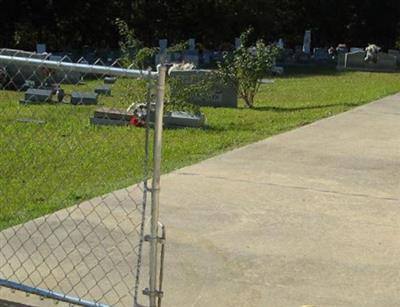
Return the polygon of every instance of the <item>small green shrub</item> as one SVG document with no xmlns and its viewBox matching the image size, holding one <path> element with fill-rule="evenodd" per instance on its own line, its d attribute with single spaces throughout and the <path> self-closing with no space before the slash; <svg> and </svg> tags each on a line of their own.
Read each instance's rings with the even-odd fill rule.
<svg viewBox="0 0 400 307">
<path fill-rule="evenodd" d="M 138 68 L 143 69 L 143 70 L 153 66 L 156 53 L 157 53 L 157 48 L 152 48 L 144 47 L 137 52 L 135 60 L 135 64 Z"/>
<path fill-rule="evenodd" d="M 257 40 L 255 46 L 251 46 L 250 39 L 253 30 L 249 29 L 240 36 L 242 45 L 237 49 L 231 52 L 225 54 L 222 63 L 219 63 L 218 73 L 225 82 L 231 84 L 237 88 L 239 97 L 243 99 L 248 107 L 253 107 L 255 96 L 259 90 L 260 85 L 260 81 L 266 74 L 270 73 L 274 62 L 278 53 L 276 46 L 272 45 L 267 45 L 261 40 Z"/>
</svg>

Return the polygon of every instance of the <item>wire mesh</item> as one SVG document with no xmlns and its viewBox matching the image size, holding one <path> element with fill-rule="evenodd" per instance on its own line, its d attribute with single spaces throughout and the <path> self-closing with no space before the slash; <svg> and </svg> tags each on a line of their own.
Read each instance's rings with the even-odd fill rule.
<svg viewBox="0 0 400 307">
<path fill-rule="evenodd" d="M 74 64 L 68 57 L 55 58 L 47 54 L 40 54 L 4 49 L 0 50 L 0 280 L 10 281 L 36 288 L 47 289 L 71 297 L 112 306 L 132 306 L 143 303 L 144 299 L 141 295 L 142 265 L 146 264 L 147 258 L 142 256 L 144 247 L 143 240 L 147 225 L 147 179 L 149 175 L 149 145 L 150 129 L 151 111 L 154 74 L 144 72 L 129 73 L 130 69 L 124 69 L 117 59 L 112 65 L 106 65 L 100 60 L 90 64 L 83 57 Z"/>
</svg>

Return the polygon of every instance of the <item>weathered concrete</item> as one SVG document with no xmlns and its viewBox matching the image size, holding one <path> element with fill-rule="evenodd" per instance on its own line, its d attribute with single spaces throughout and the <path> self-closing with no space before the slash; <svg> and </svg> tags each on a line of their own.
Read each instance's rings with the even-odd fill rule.
<svg viewBox="0 0 400 307">
<path fill-rule="evenodd" d="M 168 227 L 164 306 L 205 306 L 210 307 L 235 306 L 286 307 L 308 305 L 322 306 L 399 307 L 400 301 L 400 95 L 395 95 L 331 118 L 279 135 L 163 176 L 161 197 L 162 201 L 161 219 Z M 82 204 L 78 211 L 64 210 L 48 218 L 49 222 L 63 220 L 64 228 L 87 215 L 89 224 L 98 222 L 99 216 L 104 216 L 104 227 L 81 244 L 90 246 L 104 236 L 102 243 L 106 248 L 103 252 L 122 250 L 114 256 L 121 259 L 130 246 L 120 242 L 118 247 L 109 246 L 115 223 L 124 211 L 119 209 L 136 197 L 134 190 L 128 189 Z M 131 258 L 117 266 L 120 273 L 129 270 Z M 118 233 L 128 233 L 132 223 L 118 225 Z M 110 283 L 120 284 L 119 274 L 108 275 Z M 86 258 L 77 253 L 74 262 L 91 261 L 92 255 Z M 25 254 L 18 256 L 36 263 L 38 255 L 29 260 Z M 52 239 L 43 248 L 53 246 L 58 240 Z M 80 232 L 68 234 L 71 238 L 83 236 Z M 117 218 L 105 215 L 111 209 Z M 88 277 L 95 280 L 96 268 Z M 27 230 L 34 226 L 31 222 L 26 224 Z M 68 241 L 64 242 L 63 248 L 68 249 Z M 119 299 L 107 297 L 107 302 Z M 64 274 L 55 270 L 52 274 Z"/>
<path fill-rule="evenodd" d="M 289 307 L 309 304 L 319 306 L 400 306 L 400 94 L 354 110 L 228 153 L 163 177 L 162 208 L 161 216 L 168 229 L 168 240 L 165 306 L 254 306 Z"/>
</svg>

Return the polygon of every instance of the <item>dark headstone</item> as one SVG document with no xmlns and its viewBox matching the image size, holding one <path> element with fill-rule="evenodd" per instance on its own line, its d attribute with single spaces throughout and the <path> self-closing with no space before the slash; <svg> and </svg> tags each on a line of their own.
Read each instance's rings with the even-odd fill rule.
<svg viewBox="0 0 400 307">
<path fill-rule="evenodd" d="M 100 95 L 112 96 L 111 95 L 111 90 L 109 86 L 99 86 L 95 88 L 94 92 Z"/>
<path fill-rule="evenodd" d="M 117 80 L 117 78 L 115 77 L 105 77 L 104 79 L 104 83 L 107 84 L 114 84 Z"/>
<path fill-rule="evenodd" d="M 89 93 L 91 92 L 85 93 L 77 92 L 73 92 L 71 95 L 71 104 L 78 105 L 92 105 L 97 104 L 98 98 L 98 94 L 96 93 Z"/>
<path fill-rule="evenodd" d="M 23 100 L 21 100 L 21 103 L 31 104 L 42 103 L 47 103 L 52 101 L 52 90 L 44 89 L 36 89 L 30 88 L 25 92 L 25 96 Z"/>
</svg>

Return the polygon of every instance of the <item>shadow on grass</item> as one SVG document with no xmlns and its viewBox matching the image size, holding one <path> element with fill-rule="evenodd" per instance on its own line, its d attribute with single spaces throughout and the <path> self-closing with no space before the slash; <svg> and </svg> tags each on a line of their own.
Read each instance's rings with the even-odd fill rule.
<svg viewBox="0 0 400 307">
<path fill-rule="evenodd" d="M 341 71 L 336 69 L 336 65 L 311 65 L 309 66 L 305 65 L 301 66 L 285 66 L 285 73 L 281 76 L 277 78 L 282 79 L 291 78 L 295 77 L 298 78 L 314 76 L 338 76 L 342 75 L 346 73 L 345 71 Z"/>
<path fill-rule="evenodd" d="M 338 103 L 340 104 L 320 105 L 308 106 L 288 108 L 283 107 L 269 106 L 265 106 L 255 107 L 249 110 L 261 111 L 278 112 L 276 113 L 293 112 L 309 110 L 315 110 L 328 108 L 341 106 L 350 107 L 356 107 L 360 105 L 359 103 Z"/>
</svg>

